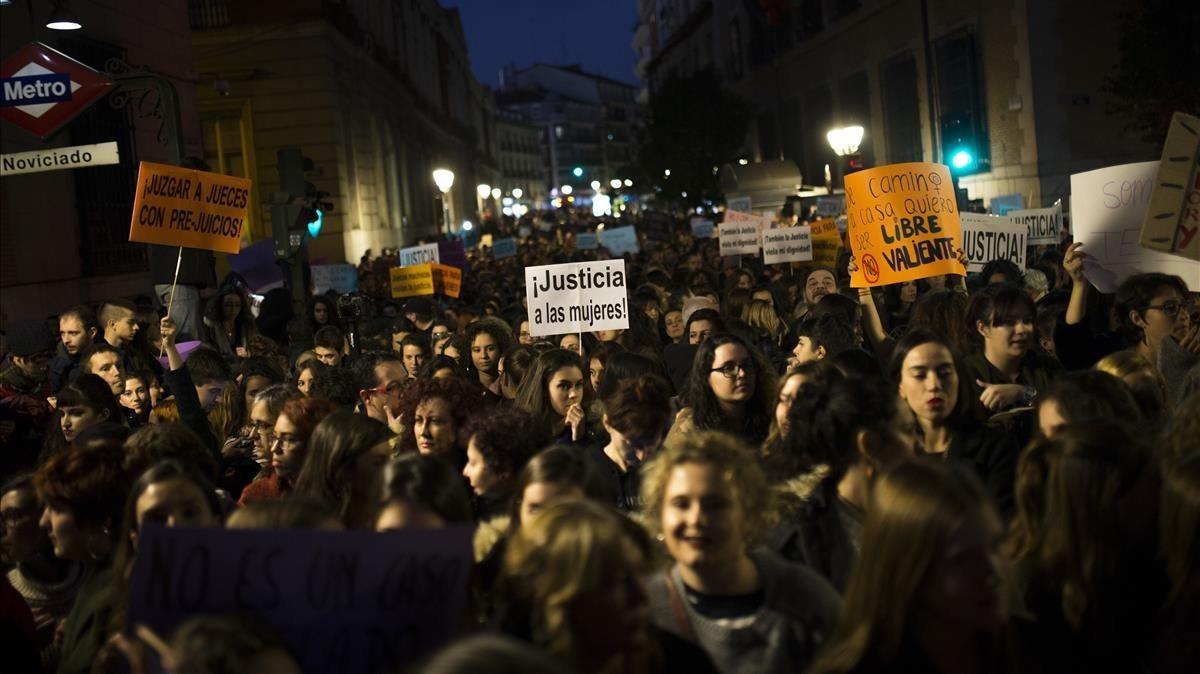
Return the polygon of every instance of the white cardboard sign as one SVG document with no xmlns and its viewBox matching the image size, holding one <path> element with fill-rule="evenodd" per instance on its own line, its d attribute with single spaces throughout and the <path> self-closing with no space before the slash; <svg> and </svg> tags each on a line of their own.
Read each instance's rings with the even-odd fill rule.
<svg viewBox="0 0 1200 674">
<path fill-rule="evenodd" d="M 1061 226 L 1062 220 L 1061 203 L 1056 203 L 1053 207 L 1047 208 L 1019 210 L 1010 211 L 1007 216 L 1012 223 L 1026 226 L 1028 234 L 1028 245 L 1058 245 L 1061 241 Z"/>
<path fill-rule="evenodd" d="M 1180 276 L 1192 292 L 1200 292 L 1200 262 L 1147 249 L 1140 245 L 1140 234 L 1160 162 L 1151 161 L 1109 167 L 1071 175 L 1071 218 L 1075 242 L 1083 242 L 1084 266 L 1087 279 L 1102 292 L 1113 293 L 1126 278 L 1139 273 L 1158 272 Z"/>
<path fill-rule="evenodd" d="M 628 328 L 627 280 L 623 258 L 604 261 L 525 267 L 528 315 L 531 335 L 538 336 Z"/>
<path fill-rule="evenodd" d="M 813 252 L 810 226 L 791 227 L 767 229 L 762 231 L 762 243 L 764 264 L 770 264 L 809 261 L 813 260 Z"/>
<path fill-rule="evenodd" d="M 432 263 L 440 263 L 439 248 L 437 243 L 433 243 L 405 248 L 399 250 L 400 266 L 404 267 Z"/>
<path fill-rule="evenodd" d="M 963 239 L 962 245 L 966 255 L 968 272 L 976 272 L 982 270 L 987 263 L 995 259 L 1004 259 L 1012 261 L 1023 271 L 1026 267 L 1026 258 L 1028 231 L 1026 225 L 1012 222 L 1008 218 L 983 214 L 962 212 L 960 218 Z"/>
<path fill-rule="evenodd" d="M 769 221 L 761 216 L 737 211 L 726 210 L 724 222 L 719 225 L 718 232 L 720 256 L 728 256 L 746 254 L 757 255 L 760 244 L 760 232 L 769 226 Z"/>
</svg>

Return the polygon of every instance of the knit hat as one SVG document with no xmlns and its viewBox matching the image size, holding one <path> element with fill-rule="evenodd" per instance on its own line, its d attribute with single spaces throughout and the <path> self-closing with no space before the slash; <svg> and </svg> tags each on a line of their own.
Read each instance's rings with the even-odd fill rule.
<svg viewBox="0 0 1200 674">
<path fill-rule="evenodd" d="M 46 322 L 41 320 L 27 320 L 9 323 L 6 328 L 5 333 L 8 348 L 13 355 L 21 357 L 27 357 L 54 350 L 55 340 Z"/>
</svg>

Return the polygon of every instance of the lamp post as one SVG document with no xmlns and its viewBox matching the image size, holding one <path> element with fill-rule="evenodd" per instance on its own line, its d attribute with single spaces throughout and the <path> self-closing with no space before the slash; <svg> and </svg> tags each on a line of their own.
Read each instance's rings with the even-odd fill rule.
<svg viewBox="0 0 1200 674">
<path fill-rule="evenodd" d="M 832 129 L 827 134 L 827 139 L 832 149 L 839 158 L 845 157 L 847 166 L 843 168 L 839 160 L 838 170 L 842 173 L 843 180 L 849 169 L 857 170 L 863 168 L 861 158 L 857 153 L 865 131 L 862 126 L 856 125 Z M 831 178 L 830 190 L 831 195 L 833 191 L 833 182 Z"/>
<path fill-rule="evenodd" d="M 451 233 L 450 206 L 448 199 L 448 194 L 453 185 L 455 176 L 452 170 L 440 168 L 432 171 L 432 177 L 434 182 L 441 194 L 443 213 L 443 220 L 447 236 Z"/>
<path fill-rule="evenodd" d="M 482 221 L 483 217 L 484 205 L 486 200 L 490 194 L 491 188 L 488 184 L 479 184 L 477 187 L 477 208 L 480 220 Z"/>
</svg>

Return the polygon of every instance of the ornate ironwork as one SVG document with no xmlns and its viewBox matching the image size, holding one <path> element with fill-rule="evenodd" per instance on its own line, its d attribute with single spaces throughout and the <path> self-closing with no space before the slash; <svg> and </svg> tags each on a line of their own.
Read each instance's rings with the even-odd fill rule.
<svg viewBox="0 0 1200 674">
<path fill-rule="evenodd" d="M 134 68 L 120 58 L 109 58 L 105 63 L 105 73 L 117 84 L 107 98 L 111 107 L 118 110 L 127 109 L 132 111 L 136 119 L 149 119 L 158 121 L 156 140 L 167 147 L 170 161 L 178 165 L 182 160 L 182 143 L 177 94 L 170 81 L 158 74 Z"/>
</svg>

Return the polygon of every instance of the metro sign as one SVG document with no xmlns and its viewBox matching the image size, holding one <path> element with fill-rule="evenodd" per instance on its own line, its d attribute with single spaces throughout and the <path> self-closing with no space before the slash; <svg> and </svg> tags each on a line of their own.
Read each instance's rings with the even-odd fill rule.
<svg viewBox="0 0 1200 674">
<path fill-rule="evenodd" d="M 43 139 L 48 138 L 108 92 L 113 83 L 110 79 L 66 55 L 38 42 L 34 42 L 23 47 L 0 65 L 0 117 Z"/>
</svg>

